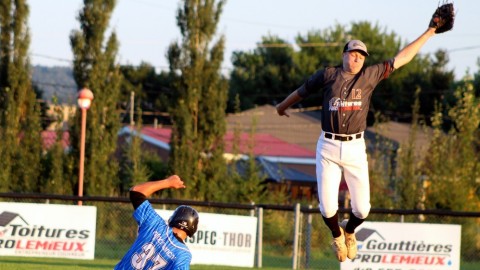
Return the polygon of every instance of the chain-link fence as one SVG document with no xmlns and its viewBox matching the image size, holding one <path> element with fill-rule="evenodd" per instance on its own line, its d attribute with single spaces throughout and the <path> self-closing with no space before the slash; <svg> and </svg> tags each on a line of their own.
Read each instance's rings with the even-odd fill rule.
<svg viewBox="0 0 480 270">
<path fill-rule="evenodd" d="M 256 252 L 255 266 L 259 268 L 264 267 L 299 269 L 341 269 L 331 250 L 331 233 L 324 224 L 317 207 L 295 205 L 291 206 L 215 203 L 173 200 L 150 199 L 156 209 L 172 210 L 181 204 L 193 205 L 200 213 L 209 213 L 239 215 L 244 216 L 257 216 L 259 221 L 259 241 Z M 97 207 L 97 221 L 95 251 L 95 259 L 120 259 L 132 244 L 136 236 L 137 227 L 132 215 L 134 209 L 127 198 L 83 197 L 83 204 Z M 367 221 L 376 222 L 405 222 L 414 223 L 457 224 L 462 226 L 461 233 L 461 269 L 480 269 L 480 212 L 450 212 L 373 209 Z M 0 195 L 0 200 L 4 202 L 65 204 L 70 205 L 76 204 L 78 197 L 72 196 L 31 195 L 4 193 Z M 341 209 L 341 215 L 347 217 L 347 209 Z"/>
</svg>

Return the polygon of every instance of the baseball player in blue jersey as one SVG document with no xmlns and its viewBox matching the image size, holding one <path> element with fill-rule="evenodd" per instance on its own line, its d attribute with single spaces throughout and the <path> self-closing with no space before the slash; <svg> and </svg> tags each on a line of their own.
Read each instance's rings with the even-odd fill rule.
<svg viewBox="0 0 480 270">
<path fill-rule="evenodd" d="M 146 182 L 135 186 L 130 189 L 130 199 L 135 210 L 133 216 L 138 224 L 138 235 L 134 243 L 114 269 L 133 269 L 138 270 L 142 269 L 183 270 L 189 270 L 192 257 L 191 253 L 185 243 L 186 236 L 192 237 L 197 230 L 199 218 L 197 211 L 191 207 L 182 205 L 177 208 L 167 222 L 157 214 L 148 200 L 147 197 L 157 191 L 168 188 L 176 188 L 174 189 L 186 188 L 183 182 L 178 175 L 173 175 L 163 180 L 153 181 Z"/>
<path fill-rule="evenodd" d="M 366 218 L 371 208 L 368 166 L 364 133 L 367 115 L 373 90 L 380 81 L 387 78 L 393 71 L 410 62 L 427 40 L 436 34 L 436 27 L 429 26 L 427 30 L 415 40 L 399 51 L 395 57 L 380 63 L 369 66 L 364 66 L 364 61 L 369 54 L 366 46 L 361 40 L 351 40 L 344 45 L 342 56 L 343 62 L 341 66 L 324 68 L 318 71 L 308 79 L 297 89 L 276 106 L 277 113 L 281 116 L 289 116 L 286 110 L 291 106 L 305 98 L 313 92 L 323 90 L 322 119 L 322 131 L 318 139 L 316 155 L 316 169 L 320 212 L 327 227 L 331 230 L 333 238 L 332 246 L 337 258 L 341 262 L 345 261 L 347 257 L 351 259 L 355 258 L 357 251 L 357 246 L 354 231 Z M 338 212 L 338 193 L 342 175 L 346 181 L 350 195 L 352 212 L 349 219 L 339 224 Z"/>
</svg>

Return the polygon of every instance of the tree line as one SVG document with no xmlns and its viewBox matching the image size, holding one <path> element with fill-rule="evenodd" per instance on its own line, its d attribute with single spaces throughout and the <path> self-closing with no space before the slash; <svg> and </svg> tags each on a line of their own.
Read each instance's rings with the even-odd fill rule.
<svg viewBox="0 0 480 270">
<path fill-rule="evenodd" d="M 235 51 L 231 60 L 234 68 L 226 74 L 221 70 L 225 46 L 225 36 L 215 34 L 226 0 L 181 0 L 176 16 L 182 39 L 170 44 L 167 55 L 170 70 L 158 72 L 147 61 L 139 66 L 121 66 L 116 62 L 119 44 L 115 31 L 107 35 L 109 21 L 116 4 L 116 0 L 84 0 L 78 15 L 79 26 L 69 36 L 73 56 L 73 77 L 79 89 L 86 87 L 94 91 L 95 99 L 88 113 L 85 161 L 84 195 L 125 196 L 130 185 L 175 173 L 183 176 L 189 188 L 180 194 L 175 191 L 161 195 L 205 201 L 280 202 L 285 199 L 265 189 L 252 157 L 246 174 L 241 175 L 223 160 L 226 114 L 240 111 L 266 104 L 274 105 L 299 86 L 306 77 L 321 67 L 341 64 L 341 50 L 350 37 L 364 40 L 373 56 L 367 58 L 367 64 L 390 59 L 405 43 L 397 35 L 369 22 L 355 22 L 348 26 L 338 24 L 326 29 L 313 31 L 296 37 L 297 50 L 279 36 L 266 35 L 253 51 Z M 426 208 L 461 210 L 472 210 L 479 205 L 479 113 L 480 71 L 472 75 L 467 72 L 461 81 L 455 81 L 453 71 L 446 69 L 449 59 L 448 52 L 440 50 L 433 55 L 420 55 L 377 87 L 372 99 L 370 125 L 382 118 L 408 122 L 419 128 L 429 125 L 434 131 L 431 144 L 420 158 L 412 143 L 402 147 L 393 157 L 390 152 L 380 151 L 371 155 L 371 160 L 394 159 L 397 166 L 388 168 L 382 162 L 371 162 L 373 199 L 375 207 Z M 66 152 L 62 140 L 65 130 L 58 129 L 57 142 L 49 150 L 42 146 L 42 109 L 37 100 L 42 87 L 34 85 L 30 78 L 31 68 L 28 53 L 30 38 L 28 23 L 28 5 L 26 0 L 5 0 L 0 7 L 0 152 L 0 192 L 77 194 L 81 114 L 77 113 L 70 121 L 68 133 L 70 145 Z M 141 140 L 135 137 L 121 149 L 117 142 L 117 134 L 124 119 L 119 111 L 125 110 L 132 105 L 136 111 L 135 128 L 151 123 L 152 118 L 142 117 L 144 111 L 165 112 L 170 116 L 162 120 L 172 128 L 170 157 L 167 165 L 153 154 L 141 151 Z M 301 107 L 319 106 L 322 102 L 320 94 L 295 106 Z M 126 103 L 133 91 L 136 104 Z M 411 141 L 416 139 L 412 132 Z"/>
</svg>

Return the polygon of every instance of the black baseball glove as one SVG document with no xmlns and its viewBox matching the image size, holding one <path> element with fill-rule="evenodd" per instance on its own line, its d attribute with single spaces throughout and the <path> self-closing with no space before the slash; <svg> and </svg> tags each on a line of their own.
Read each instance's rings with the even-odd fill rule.
<svg viewBox="0 0 480 270">
<path fill-rule="evenodd" d="M 455 15 L 453 3 L 444 3 L 435 10 L 434 14 L 433 14 L 428 27 L 435 28 L 435 33 L 443 33 L 452 29 L 454 24 L 455 19 Z"/>
</svg>

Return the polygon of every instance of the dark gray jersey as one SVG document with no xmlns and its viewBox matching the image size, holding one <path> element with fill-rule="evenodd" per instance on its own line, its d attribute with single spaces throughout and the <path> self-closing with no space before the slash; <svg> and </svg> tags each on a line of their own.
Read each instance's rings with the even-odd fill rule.
<svg viewBox="0 0 480 270">
<path fill-rule="evenodd" d="M 317 72 L 308 79 L 300 88 L 298 92 L 303 99 L 315 91 L 323 90 L 322 129 L 326 132 L 341 134 L 353 134 L 363 132 L 366 128 L 366 120 L 369 108 L 371 97 L 374 89 L 380 81 L 387 78 L 393 71 L 393 59 L 384 62 L 363 68 L 358 74 L 353 75 L 343 72 L 342 67 L 328 67 Z"/>
</svg>

